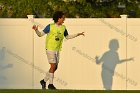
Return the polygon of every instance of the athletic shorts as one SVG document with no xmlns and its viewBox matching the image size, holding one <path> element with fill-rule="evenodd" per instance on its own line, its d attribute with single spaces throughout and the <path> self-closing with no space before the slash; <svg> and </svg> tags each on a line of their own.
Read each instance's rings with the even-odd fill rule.
<svg viewBox="0 0 140 93">
<path fill-rule="evenodd" d="M 49 64 L 50 63 L 54 63 L 58 64 L 59 62 L 59 51 L 56 51 L 46 50 L 46 52 Z"/>
</svg>

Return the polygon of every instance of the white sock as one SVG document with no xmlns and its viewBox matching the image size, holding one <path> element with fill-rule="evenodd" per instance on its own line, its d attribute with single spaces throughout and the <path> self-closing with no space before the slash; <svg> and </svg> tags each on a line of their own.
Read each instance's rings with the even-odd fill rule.
<svg viewBox="0 0 140 93">
<path fill-rule="evenodd" d="M 54 74 L 55 73 L 49 73 L 50 75 L 49 80 L 49 84 L 53 84 Z"/>
<path fill-rule="evenodd" d="M 44 76 L 44 81 L 47 82 L 48 81 L 50 76 L 49 72 L 47 72 L 45 78 Z"/>
</svg>

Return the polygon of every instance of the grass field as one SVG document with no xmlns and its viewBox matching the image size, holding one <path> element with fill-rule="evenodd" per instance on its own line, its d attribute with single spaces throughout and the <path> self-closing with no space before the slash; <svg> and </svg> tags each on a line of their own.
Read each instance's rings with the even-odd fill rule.
<svg viewBox="0 0 140 93">
<path fill-rule="evenodd" d="M 140 90 L 105 90 L 107 91 L 103 90 L 45 90 L 33 89 L 35 90 L 31 89 L 0 89 L 0 93 L 140 93 Z"/>
</svg>

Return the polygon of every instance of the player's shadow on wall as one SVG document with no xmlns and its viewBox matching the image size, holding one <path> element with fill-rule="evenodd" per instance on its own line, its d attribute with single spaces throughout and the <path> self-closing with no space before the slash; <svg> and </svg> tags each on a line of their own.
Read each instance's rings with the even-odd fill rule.
<svg viewBox="0 0 140 93">
<path fill-rule="evenodd" d="M 101 64 L 99 63 L 103 62 L 102 67 L 101 77 L 102 77 L 103 86 L 106 90 L 110 90 L 112 89 L 113 79 L 114 74 L 115 70 L 115 69 L 117 65 L 118 64 L 128 61 L 133 60 L 133 58 L 126 59 L 120 60 L 119 57 L 117 50 L 119 49 L 119 43 L 117 39 L 112 39 L 111 41 L 110 39 L 109 46 L 109 50 L 104 53 L 101 57 L 100 59 L 98 56 L 95 57 L 96 61 L 97 64 Z"/>
<path fill-rule="evenodd" d="M 9 68 L 12 68 L 13 66 L 13 64 L 7 64 L 6 61 L 6 49 L 7 48 L 4 47 L 0 48 L 0 81 L 4 82 L 3 81 L 8 79 L 3 75 L 3 71 Z"/>
</svg>

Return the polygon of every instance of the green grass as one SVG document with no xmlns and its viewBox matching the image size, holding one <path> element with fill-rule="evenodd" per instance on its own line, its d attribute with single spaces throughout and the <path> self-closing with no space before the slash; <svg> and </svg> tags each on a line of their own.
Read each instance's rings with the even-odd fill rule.
<svg viewBox="0 0 140 93">
<path fill-rule="evenodd" d="M 109 90 L 111 91 L 107 90 L 106 91 L 104 90 L 46 90 L 32 89 L 0 89 L 0 93 L 140 93 L 140 90 Z"/>
</svg>

